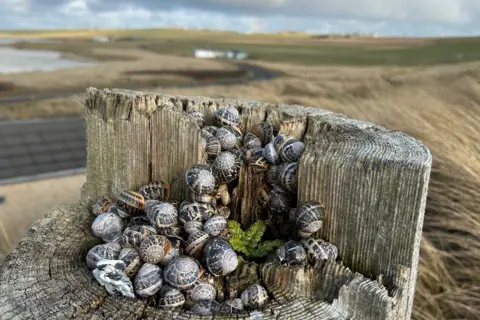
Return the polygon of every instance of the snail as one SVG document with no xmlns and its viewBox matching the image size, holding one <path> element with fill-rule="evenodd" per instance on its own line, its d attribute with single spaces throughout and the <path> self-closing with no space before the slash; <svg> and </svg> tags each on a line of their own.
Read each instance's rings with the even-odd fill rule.
<svg viewBox="0 0 480 320">
<path fill-rule="evenodd" d="M 105 287 L 106 291 L 113 296 L 124 296 L 130 298 L 135 298 L 133 287 L 131 281 L 123 272 L 125 268 L 125 263 L 121 260 L 101 260 L 96 264 L 96 268 L 92 272 L 94 276 L 98 283 Z"/>
<path fill-rule="evenodd" d="M 155 228 L 149 225 L 138 225 L 129 227 L 124 230 L 121 241 L 122 246 L 126 247 L 137 248 L 141 244 L 145 237 L 157 234 Z"/>
<path fill-rule="evenodd" d="M 269 299 L 268 294 L 265 288 L 258 284 L 254 284 L 247 287 L 241 294 L 241 299 L 243 304 L 246 308 L 251 310 L 255 309 L 259 309 L 263 307 L 267 303 Z"/>
<path fill-rule="evenodd" d="M 146 211 L 147 216 L 150 222 L 154 226 L 159 229 L 174 226 L 178 221 L 178 213 L 176 207 L 170 203 L 166 202 L 161 202 L 157 204 L 152 206 L 147 206 Z"/>
<path fill-rule="evenodd" d="M 168 254 L 171 249 L 171 244 L 169 240 L 165 236 L 159 235 L 153 235 L 145 238 L 140 245 L 138 250 L 141 258 L 144 262 L 153 264 L 157 264 Z"/>
<path fill-rule="evenodd" d="M 332 260 L 336 260 L 338 256 L 338 249 L 334 244 L 321 239 L 316 239 L 317 243 L 319 244 L 323 251 L 325 256 L 326 256 L 326 259 Z"/>
<path fill-rule="evenodd" d="M 270 210 L 277 215 L 282 216 L 286 215 L 290 209 L 293 205 L 293 201 L 291 193 L 284 189 L 278 185 L 275 185 L 273 189 L 270 192 Z"/>
<path fill-rule="evenodd" d="M 135 226 L 148 225 L 150 224 L 150 222 L 147 217 L 147 216 L 143 214 L 131 218 L 128 222 L 126 226 L 127 228 Z"/>
<path fill-rule="evenodd" d="M 171 245 L 170 251 L 160 260 L 159 265 L 164 266 L 168 265 L 173 259 L 182 255 L 182 240 L 176 237 L 168 237 L 166 238 L 170 241 Z"/>
<path fill-rule="evenodd" d="M 209 238 L 209 234 L 207 232 L 201 231 L 197 231 L 197 232 L 190 234 L 185 244 L 185 251 L 188 255 L 192 257 L 199 258 L 202 256 L 203 248 L 204 250 L 205 245 Z"/>
<path fill-rule="evenodd" d="M 215 205 L 217 200 L 213 195 L 209 194 L 197 194 L 194 192 L 190 191 L 189 194 L 189 200 L 193 202 L 198 202 L 207 204 L 211 205 Z"/>
<path fill-rule="evenodd" d="M 190 235 L 191 235 L 198 231 L 202 231 L 203 229 L 203 223 L 200 221 L 194 220 L 189 221 L 185 222 L 184 227 L 186 233 Z"/>
<path fill-rule="evenodd" d="M 98 198 L 97 200 L 92 207 L 92 211 L 95 216 L 99 215 L 102 213 L 103 213 L 107 212 L 108 208 L 115 202 L 110 198 L 105 196 Z"/>
<path fill-rule="evenodd" d="M 116 203 L 117 208 L 119 216 L 123 218 L 134 216 L 140 214 L 143 210 L 145 206 L 145 200 L 143 196 L 139 193 L 131 191 L 123 191 L 118 197 Z"/>
<path fill-rule="evenodd" d="M 263 153 L 259 153 L 261 154 L 254 154 L 248 158 L 247 163 L 247 165 L 253 167 L 255 171 L 256 172 L 260 172 L 267 171 L 269 167 L 269 165 L 266 159 L 264 158 Z"/>
<path fill-rule="evenodd" d="M 185 302 L 185 298 L 181 291 L 168 285 L 164 285 L 161 289 L 159 293 L 158 305 L 162 308 L 174 308 L 181 307 Z"/>
<path fill-rule="evenodd" d="M 237 268 L 238 264 L 238 259 L 237 255 L 228 242 L 228 241 L 220 237 L 214 237 L 208 240 L 203 251 L 203 258 L 205 262 L 207 268 L 212 275 L 217 276 L 224 276 L 229 274 Z"/>
<path fill-rule="evenodd" d="M 200 276 L 200 269 L 199 265 L 195 260 L 190 257 L 186 256 L 181 256 L 175 258 L 166 265 L 164 272 L 164 278 L 167 284 L 175 288 L 182 289 L 186 289 L 191 288 Z"/>
<path fill-rule="evenodd" d="M 186 295 L 188 300 L 195 302 L 209 300 L 215 300 L 216 296 L 216 290 L 214 286 L 208 283 L 199 281 L 197 280 L 192 288 L 187 291 Z"/>
<path fill-rule="evenodd" d="M 262 147 L 262 142 L 259 137 L 258 137 L 254 134 L 251 132 L 247 132 L 244 137 L 243 145 L 247 150 L 256 147 Z"/>
<path fill-rule="evenodd" d="M 86 262 L 88 266 L 93 270 L 96 266 L 97 262 L 101 260 L 116 260 L 121 250 L 120 244 L 116 243 L 107 243 L 105 244 L 100 244 L 93 247 L 88 251 L 86 258 Z"/>
<path fill-rule="evenodd" d="M 219 215 L 214 215 L 206 221 L 203 227 L 203 230 L 207 233 L 212 236 L 216 236 L 220 234 L 226 227 L 227 225 L 227 221 L 223 216 Z"/>
<path fill-rule="evenodd" d="M 189 117 L 197 122 L 198 126 L 201 128 L 205 126 L 205 121 L 204 114 L 198 111 L 193 110 L 187 114 L 188 116 Z"/>
<path fill-rule="evenodd" d="M 216 314 L 218 307 L 219 309 L 219 303 L 214 300 L 201 300 L 196 302 L 191 306 L 190 311 L 192 313 L 196 315 L 203 316 L 212 316 Z"/>
<path fill-rule="evenodd" d="M 234 108 L 223 108 L 217 110 L 214 115 L 215 122 L 220 126 L 237 126 L 240 124 L 240 120 L 238 111 Z"/>
<path fill-rule="evenodd" d="M 274 146 L 278 153 L 280 154 L 282 148 L 286 142 L 293 140 L 295 140 L 295 138 L 284 133 L 281 133 L 276 136 L 273 141 Z"/>
<path fill-rule="evenodd" d="M 293 139 L 286 142 L 282 145 L 279 153 L 283 161 L 288 162 L 298 162 L 303 154 L 306 148 L 304 143 L 298 140 L 294 139 Z"/>
<path fill-rule="evenodd" d="M 279 180 L 278 180 L 285 189 L 292 193 L 296 193 L 297 189 L 297 171 L 298 163 L 294 162 L 293 163 L 289 163 L 285 166 L 283 168 L 282 172 L 280 173 Z"/>
<path fill-rule="evenodd" d="M 162 268 L 155 264 L 145 263 L 140 269 L 134 279 L 134 288 L 135 292 L 138 296 L 143 298 L 155 295 L 161 288 L 164 283 L 163 276 L 163 272 Z"/>
<path fill-rule="evenodd" d="M 159 179 L 161 180 L 156 180 L 149 183 L 141 187 L 138 192 L 140 194 L 144 197 L 145 200 L 150 200 L 169 201 L 170 197 L 170 185 L 165 179 Z"/>
<path fill-rule="evenodd" d="M 240 145 L 241 139 L 241 132 L 237 132 L 239 131 L 230 126 L 223 126 L 217 130 L 215 137 L 217 138 L 222 148 L 222 150 L 226 151 L 232 149 Z"/>
<path fill-rule="evenodd" d="M 244 312 L 244 307 L 241 299 L 240 298 L 236 298 L 234 299 L 229 299 L 220 304 L 219 308 L 218 309 L 218 313 L 221 315 L 231 315 L 240 314 Z"/>
<path fill-rule="evenodd" d="M 187 171 L 185 177 L 186 183 L 189 189 L 194 192 L 198 194 L 210 194 L 213 190 L 215 186 L 215 178 L 209 165 L 203 164 L 197 164 L 190 167 Z"/>
<path fill-rule="evenodd" d="M 92 224 L 91 228 L 93 233 L 96 237 L 100 238 L 105 242 L 109 242 L 116 238 L 120 237 L 123 233 L 124 223 L 122 219 L 118 215 L 114 213 L 105 212 L 97 216 Z"/>
<path fill-rule="evenodd" d="M 214 210 L 213 207 L 207 204 L 203 203 L 188 201 L 184 200 L 180 205 L 179 216 L 179 221 L 184 224 L 189 221 L 193 220 L 202 222 L 214 214 Z"/>
<path fill-rule="evenodd" d="M 202 135 L 206 134 L 204 133 L 209 133 L 213 135 L 214 136 L 215 136 L 217 131 L 218 131 L 219 128 L 215 126 L 206 126 L 204 127 L 203 127 L 201 131 L 202 131 Z"/>
<path fill-rule="evenodd" d="M 307 256 L 304 247 L 299 243 L 294 240 L 288 240 L 284 245 L 277 249 L 276 254 L 281 263 L 285 263 L 290 265 L 299 264 L 303 264 L 306 260 Z"/>
<path fill-rule="evenodd" d="M 325 215 L 325 208 L 320 202 L 316 201 L 311 201 L 306 203 L 299 208 L 296 213 L 295 222 L 298 232 L 301 237 L 306 237 L 320 230 L 323 224 L 323 220 Z"/>
<path fill-rule="evenodd" d="M 205 139 L 205 150 L 206 154 L 210 157 L 214 157 L 218 155 L 221 151 L 222 147 L 219 140 L 212 134 L 208 132 L 203 132 L 201 137 Z"/>
<path fill-rule="evenodd" d="M 263 156 L 269 164 L 275 165 L 280 163 L 280 157 L 278 153 L 273 144 L 273 142 L 268 142 L 263 149 L 263 153 L 262 154 Z"/>
<path fill-rule="evenodd" d="M 133 248 L 125 248 L 120 251 L 118 258 L 118 259 L 123 261 L 125 263 L 125 267 L 124 272 L 129 278 L 131 278 L 138 272 L 141 267 L 143 262 L 142 262 L 137 250 Z"/>
<path fill-rule="evenodd" d="M 241 163 L 238 160 L 233 153 L 227 151 L 223 151 L 216 157 L 212 165 L 212 169 L 214 174 L 216 183 L 221 184 L 225 184 L 230 182 L 234 180 L 238 177 L 240 170 Z"/>
<path fill-rule="evenodd" d="M 274 127 L 271 123 L 267 122 L 262 122 L 257 124 L 252 127 L 252 132 L 261 139 L 262 145 L 263 146 L 264 146 L 269 143 L 273 139 L 274 131 Z"/>
</svg>

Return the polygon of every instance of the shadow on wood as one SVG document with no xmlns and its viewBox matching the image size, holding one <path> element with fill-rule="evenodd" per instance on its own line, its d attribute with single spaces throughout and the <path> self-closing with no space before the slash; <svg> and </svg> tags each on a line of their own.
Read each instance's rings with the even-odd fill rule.
<svg viewBox="0 0 480 320">
<path fill-rule="evenodd" d="M 259 281 L 266 286 L 274 301 L 264 310 L 243 315 L 247 319 L 410 319 L 416 278 L 422 224 L 431 164 L 431 154 L 423 144 L 401 133 L 318 109 L 292 105 L 274 105 L 256 102 L 198 97 L 176 97 L 120 90 L 100 90 L 89 88 L 86 101 L 88 149 L 87 182 L 82 191 L 84 200 L 76 206 L 60 206 L 32 225 L 15 251 L 6 258 L 0 269 L 0 314 L 8 319 L 62 319 L 74 317 L 84 319 L 193 319 L 197 317 L 183 311 L 167 311 L 147 306 L 145 301 L 111 297 L 94 279 L 84 260 L 87 251 L 100 241 L 93 236 L 90 226 L 94 218 L 88 209 L 94 199 L 102 195 L 117 196 L 122 190 L 135 189 L 152 180 L 166 179 L 172 184 L 172 198 L 180 199 L 188 195 L 183 174 L 192 164 L 205 162 L 205 153 L 200 144 L 200 130 L 195 121 L 186 116 L 185 111 L 195 108 L 205 114 L 208 124 L 219 107 L 234 106 L 239 110 L 246 131 L 264 119 L 280 126 L 280 130 L 305 141 L 306 150 L 298 164 L 298 203 L 316 199 L 325 204 L 328 213 L 323 227 L 316 236 L 334 243 L 339 249 L 341 262 L 330 261 L 322 267 L 302 267 L 288 268 L 271 263 L 261 265 L 242 263 L 235 273 L 227 277 L 227 282 L 244 286 L 249 283 Z"/>
</svg>

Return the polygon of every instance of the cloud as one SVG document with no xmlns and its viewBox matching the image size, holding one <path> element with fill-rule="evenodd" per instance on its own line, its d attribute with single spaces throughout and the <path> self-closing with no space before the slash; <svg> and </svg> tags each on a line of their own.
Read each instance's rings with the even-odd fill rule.
<svg viewBox="0 0 480 320">
<path fill-rule="evenodd" d="M 480 28 L 480 1 L 476 0 L 261 0 L 182 0 L 168 1 L 144 0 L 0 0 L 0 28 L 82 28 L 89 27 L 130 28 L 184 26 L 188 28 L 205 28 L 251 32 L 293 30 L 316 33 L 337 32 L 377 32 L 381 34 L 423 35 L 436 34 L 471 34 Z"/>
</svg>

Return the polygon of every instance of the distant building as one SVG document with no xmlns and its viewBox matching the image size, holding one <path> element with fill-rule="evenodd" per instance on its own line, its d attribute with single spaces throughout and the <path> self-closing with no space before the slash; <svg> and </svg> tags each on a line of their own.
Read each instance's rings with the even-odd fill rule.
<svg viewBox="0 0 480 320">
<path fill-rule="evenodd" d="M 238 50 L 232 50 L 228 49 L 228 50 L 213 49 L 195 48 L 194 51 L 194 55 L 196 58 L 213 59 L 239 59 L 243 60 L 248 58 L 248 56 L 245 52 Z"/>
<path fill-rule="evenodd" d="M 110 42 L 112 40 L 111 37 L 103 36 L 96 36 L 92 38 L 92 41 L 97 42 L 102 42 L 102 43 L 106 42 Z"/>
</svg>

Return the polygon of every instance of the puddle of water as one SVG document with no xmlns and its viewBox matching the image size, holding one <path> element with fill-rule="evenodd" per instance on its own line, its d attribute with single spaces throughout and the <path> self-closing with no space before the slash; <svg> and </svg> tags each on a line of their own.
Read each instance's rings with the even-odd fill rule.
<svg viewBox="0 0 480 320">
<path fill-rule="evenodd" d="M 0 74 L 16 73 L 32 71 L 52 71 L 60 69 L 78 67 L 95 65 L 97 63 L 70 60 L 62 58 L 60 53 L 52 51 L 22 50 L 2 45 L 5 45 L 24 40 L 20 39 L 0 39 Z M 32 40 L 35 42 L 44 42 L 49 40 Z"/>
</svg>

